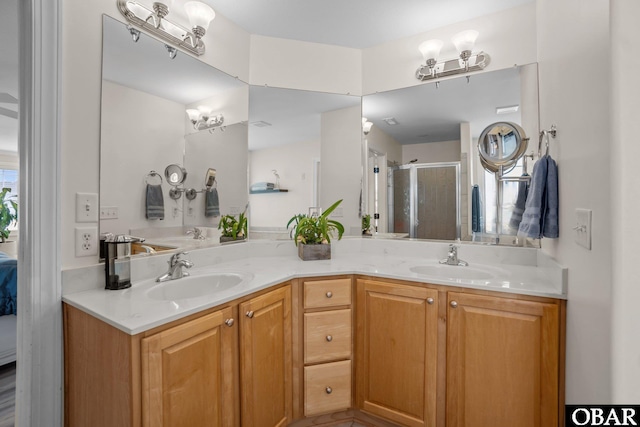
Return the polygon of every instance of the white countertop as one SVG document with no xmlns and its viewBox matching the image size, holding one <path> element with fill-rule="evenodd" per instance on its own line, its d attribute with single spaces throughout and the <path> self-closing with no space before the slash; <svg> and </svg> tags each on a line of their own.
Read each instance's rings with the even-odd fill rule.
<svg viewBox="0 0 640 427">
<path fill-rule="evenodd" d="M 106 322 L 127 333 L 133 335 L 206 309 L 220 305 L 293 278 L 350 274 L 359 274 L 394 279 L 563 299 L 567 297 L 566 282 L 567 271 L 537 249 L 459 244 L 459 258 L 469 262 L 470 267 L 442 266 L 437 262 L 446 256 L 448 244 L 440 242 L 399 241 L 354 238 L 332 243 L 332 260 L 320 261 L 302 261 L 297 257 L 295 245 L 290 241 L 273 241 L 261 240 L 196 250 L 185 256 L 196 265 L 188 271 L 193 278 L 213 273 L 237 273 L 246 278 L 239 285 L 209 295 L 170 301 L 156 300 L 149 297 L 148 292 L 156 286 L 155 277 L 165 272 L 169 254 L 132 259 L 132 288 L 113 292 L 104 289 L 104 265 L 63 271 L 63 301 Z M 465 278 L 473 270 L 485 272 L 493 277 L 481 280 Z M 438 275 L 416 273 L 410 269 L 424 266 L 436 270 Z"/>
</svg>

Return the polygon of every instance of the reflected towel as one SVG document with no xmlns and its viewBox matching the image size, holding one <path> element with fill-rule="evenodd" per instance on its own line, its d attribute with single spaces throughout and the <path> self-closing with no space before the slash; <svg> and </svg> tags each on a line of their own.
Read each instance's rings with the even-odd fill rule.
<svg viewBox="0 0 640 427">
<path fill-rule="evenodd" d="M 542 238 L 542 223 L 544 214 L 546 207 L 546 193 L 548 161 L 547 156 L 544 156 L 536 162 L 532 173 L 532 177 L 527 199 L 526 198 L 525 208 L 517 234 L 519 237 Z"/>
<path fill-rule="evenodd" d="M 544 215 L 543 217 L 542 236 L 549 238 L 559 238 L 559 218 L 558 214 L 559 210 L 558 183 L 558 174 L 557 163 L 549 156 L 545 156 L 548 158 L 548 162 L 546 186 L 545 197 L 546 198 Z"/>
<path fill-rule="evenodd" d="M 479 186 L 475 184 L 472 188 L 472 232 L 481 232 L 481 208 Z"/>
<path fill-rule="evenodd" d="M 146 218 L 152 220 L 158 219 L 159 220 L 164 220 L 164 202 L 162 189 L 161 185 L 155 185 L 147 184 L 146 193 Z"/>
<path fill-rule="evenodd" d="M 250 191 L 261 191 L 272 190 L 276 187 L 274 183 L 264 182 L 258 182 L 260 183 L 255 183 L 250 186 Z"/>
<path fill-rule="evenodd" d="M 518 191 L 516 200 L 515 205 L 513 209 L 509 223 L 509 227 L 517 231 L 522 220 L 522 216 L 525 210 L 526 205 L 526 201 L 529 188 L 529 181 L 520 181 L 518 184 Z M 523 174 L 522 177 L 528 177 L 528 174 Z"/>
<path fill-rule="evenodd" d="M 219 201 L 218 189 L 214 188 L 209 191 L 205 191 L 205 217 L 215 217 L 220 216 Z"/>
</svg>

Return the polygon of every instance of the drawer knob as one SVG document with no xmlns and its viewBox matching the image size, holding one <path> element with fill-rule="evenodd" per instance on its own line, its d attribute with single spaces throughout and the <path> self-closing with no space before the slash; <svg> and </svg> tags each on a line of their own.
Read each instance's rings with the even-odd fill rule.
<svg viewBox="0 0 640 427">
<path fill-rule="evenodd" d="M 326 297 L 329 298 L 330 298 L 334 295 L 333 294 L 331 291 L 327 291 L 326 293 Z"/>
<path fill-rule="evenodd" d="M 428 300 L 426 300 L 429 305 L 432 305 L 434 303 L 434 299 L 430 297 L 428 298 L 426 299 Z"/>
<path fill-rule="evenodd" d="M 249 318 L 253 318 L 254 314 L 254 312 L 252 311 L 248 311 L 247 313 L 246 311 L 246 316 Z"/>
<path fill-rule="evenodd" d="M 329 342 L 330 342 L 334 339 L 333 338 L 331 335 L 327 335 L 326 337 L 326 341 Z"/>
<path fill-rule="evenodd" d="M 326 391 L 327 394 L 331 394 L 332 392 L 332 388 L 330 387 L 326 387 L 325 391 Z"/>
<path fill-rule="evenodd" d="M 459 304 L 455 301 L 451 301 L 450 304 L 450 305 L 452 308 L 456 308 L 458 305 Z"/>
<path fill-rule="evenodd" d="M 228 326 L 230 327 L 233 326 L 234 322 L 234 319 L 232 318 L 228 318 L 230 319 L 226 319 L 224 323 Z"/>
</svg>

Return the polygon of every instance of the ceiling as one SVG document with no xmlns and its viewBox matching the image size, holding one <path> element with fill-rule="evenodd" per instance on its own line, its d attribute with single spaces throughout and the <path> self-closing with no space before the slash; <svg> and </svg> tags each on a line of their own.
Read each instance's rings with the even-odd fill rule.
<svg viewBox="0 0 640 427">
<path fill-rule="evenodd" d="M 520 105 L 520 67 L 470 75 L 469 81 L 462 77 L 443 81 L 438 85 L 432 83 L 374 94 L 363 97 L 363 116 L 380 129 L 402 144 L 408 144 L 460 140 L 460 122 L 470 122 L 472 135 L 477 138 L 486 125 L 500 121 L 511 121 L 520 122 L 520 112 L 502 115 L 496 115 L 496 108 L 516 105 Z M 394 117 L 398 124 L 390 126 L 382 119 Z"/>
<path fill-rule="evenodd" d="M 202 0 L 249 33 L 254 34 L 362 49 L 428 31 L 437 28 L 529 3 L 535 0 L 404 0 L 400 1 L 364 0 L 326 0 L 320 1 L 302 0 Z"/>
</svg>

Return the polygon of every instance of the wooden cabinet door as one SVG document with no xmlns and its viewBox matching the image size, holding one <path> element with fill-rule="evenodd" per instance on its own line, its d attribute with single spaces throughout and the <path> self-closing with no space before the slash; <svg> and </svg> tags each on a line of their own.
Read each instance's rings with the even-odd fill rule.
<svg viewBox="0 0 640 427">
<path fill-rule="evenodd" d="M 558 425 L 559 307 L 554 304 L 449 292 L 448 297 L 447 366 L 447 427 L 552 427 Z"/>
<path fill-rule="evenodd" d="M 242 426 L 247 427 L 265 427 L 286 426 L 292 419 L 292 350 L 291 319 L 291 286 L 285 286 L 240 304 L 240 366 Z"/>
<path fill-rule="evenodd" d="M 360 409 L 409 427 L 435 426 L 436 421 L 436 375 L 437 353 L 438 292 L 429 288 L 380 282 L 360 279 L 357 283 L 357 322 L 356 339 L 357 343 L 356 386 L 357 404 Z"/>
<path fill-rule="evenodd" d="M 143 423 L 143 427 L 231 427 L 236 425 L 235 401 L 237 398 L 234 385 L 234 361 L 237 356 L 233 330 L 232 309 L 227 308 L 141 339 L 141 362 Z"/>
</svg>

